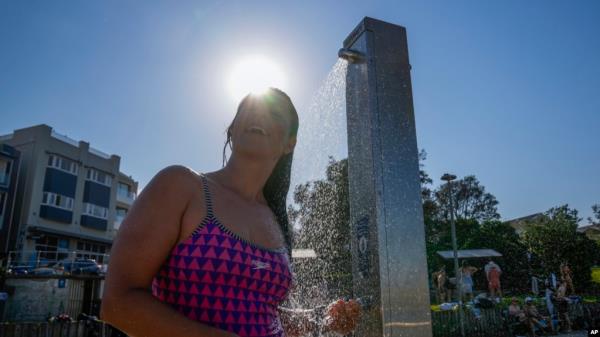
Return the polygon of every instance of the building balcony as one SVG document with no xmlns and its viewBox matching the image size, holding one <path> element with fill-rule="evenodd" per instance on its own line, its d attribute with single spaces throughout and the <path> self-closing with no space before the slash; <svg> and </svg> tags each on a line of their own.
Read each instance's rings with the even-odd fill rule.
<svg viewBox="0 0 600 337">
<path fill-rule="evenodd" d="M 114 230 L 118 230 L 124 218 L 122 217 L 118 217 L 114 220 L 113 224 L 113 228 Z"/>
<path fill-rule="evenodd" d="M 117 201 L 128 205 L 132 205 L 134 201 L 135 197 L 135 194 L 131 192 L 126 192 L 118 191 L 117 194 L 116 199 L 117 197 Z"/>
</svg>

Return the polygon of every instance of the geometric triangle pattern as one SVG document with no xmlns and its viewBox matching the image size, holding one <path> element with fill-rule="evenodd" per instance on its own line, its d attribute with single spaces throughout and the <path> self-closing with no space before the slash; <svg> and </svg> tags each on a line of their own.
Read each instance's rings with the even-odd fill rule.
<svg viewBox="0 0 600 337">
<path fill-rule="evenodd" d="M 277 307 L 288 295 L 292 280 L 289 257 L 286 249 L 269 249 L 258 246 L 241 238 L 224 226 L 209 212 L 207 217 L 188 239 L 174 247 L 152 282 L 152 293 L 155 298 L 170 305 L 176 310 L 190 319 L 232 332 L 242 337 L 251 336 L 285 336 L 278 314 Z"/>
</svg>

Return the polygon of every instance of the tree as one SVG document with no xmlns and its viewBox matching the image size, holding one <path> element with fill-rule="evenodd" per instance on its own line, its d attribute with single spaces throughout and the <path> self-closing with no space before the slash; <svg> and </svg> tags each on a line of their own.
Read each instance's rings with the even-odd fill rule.
<svg viewBox="0 0 600 337">
<path fill-rule="evenodd" d="M 578 223 L 580 219 L 577 210 L 570 208 L 566 205 L 552 208 L 546 212 L 544 216 L 527 225 L 523 238 L 525 244 L 528 248 L 537 258 L 538 263 L 533 266 L 534 272 L 544 275 L 554 272 L 558 275 L 561 262 L 569 263 L 574 275 L 574 282 L 576 291 L 586 288 L 590 281 L 590 269 L 599 259 L 600 246 L 582 233 L 577 232 Z"/>
<path fill-rule="evenodd" d="M 471 175 L 451 183 L 451 188 L 454 213 L 456 219 L 473 219 L 480 222 L 492 220 L 496 220 L 500 218 L 497 208 L 498 202 L 493 194 L 485 192 L 485 187 L 481 184 L 475 176 Z M 438 211 L 437 217 L 446 220 L 450 218 L 450 209 L 449 188 L 448 184 L 442 184 L 435 192 L 435 198 Z"/>
<path fill-rule="evenodd" d="M 425 170 L 424 167 L 424 162 L 427 157 L 426 151 L 422 149 L 419 153 L 419 174 L 421 186 L 421 195 L 423 207 L 423 213 L 426 224 L 430 219 L 435 218 L 438 211 L 438 208 L 434 198 L 434 193 L 430 187 L 433 181 Z"/>
<path fill-rule="evenodd" d="M 588 220 L 591 225 L 599 225 L 600 223 L 600 204 L 596 204 L 592 206 L 592 210 L 594 215 L 594 218 L 590 217 L 588 217 Z"/>
<path fill-rule="evenodd" d="M 294 198 L 297 207 L 289 206 L 289 217 L 298 229 L 295 234 L 294 246 L 298 248 L 314 249 L 317 255 L 316 261 L 306 261 L 306 263 L 298 263 L 295 271 L 300 277 L 305 279 L 297 283 L 308 288 L 320 287 L 322 291 L 315 296 L 328 296 L 333 298 L 351 295 L 352 281 L 350 238 L 348 188 L 348 167 L 347 158 L 337 161 L 330 156 L 325 179 L 301 184 L 295 187 Z M 310 294 L 312 289 L 303 289 Z"/>
</svg>

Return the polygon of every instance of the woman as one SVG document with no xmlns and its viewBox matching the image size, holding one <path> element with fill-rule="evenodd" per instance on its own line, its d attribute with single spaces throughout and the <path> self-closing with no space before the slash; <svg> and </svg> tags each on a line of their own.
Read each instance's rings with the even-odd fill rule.
<svg viewBox="0 0 600 337">
<path fill-rule="evenodd" d="M 574 294 L 575 292 L 573 284 L 573 276 L 569 265 L 565 262 L 560 265 L 561 279 L 561 283 L 564 283 L 567 289 L 567 294 L 570 295 Z"/>
<path fill-rule="evenodd" d="M 460 270 L 462 290 L 463 294 L 467 297 L 472 301 L 473 297 L 473 282 L 472 275 L 479 269 L 468 265 L 466 260 L 463 260 Z"/>
<path fill-rule="evenodd" d="M 436 286 L 438 303 L 450 302 L 451 297 L 449 293 L 448 285 L 449 281 L 446 273 L 445 266 L 442 266 L 440 270 L 431 274 Z"/>
<path fill-rule="evenodd" d="M 473 300 L 473 276 L 479 269 L 476 268 L 467 264 L 467 261 L 463 260 L 462 265 L 460 269 L 460 276 L 461 278 L 462 292 L 464 296 L 469 298 L 469 302 Z"/>
<path fill-rule="evenodd" d="M 291 238 L 286 209 L 286 196 L 289 188 L 291 165 L 298 127 L 298 116 L 290 98 L 280 90 L 270 89 L 263 95 L 247 95 L 240 104 L 235 118 L 227 130 L 227 144 L 232 150 L 231 159 L 218 171 L 199 175 L 185 167 L 171 166 L 158 173 L 139 196 L 122 225 L 113 245 L 101 312 L 103 320 L 134 336 L 212 336 L 216 337 L 251 336 L 296 336 L 316 328 L 307 315 L 279 307 L 289 292 L 292 282 L 290 266 Z M 354 301 L 338 301 L 331 304 L 325 329 L 345 334 L 355 327 L 358 316 L 358 304 Z"/>
<path fill-rule="evenodd" d="M 487 280 L 488 280 L 488 289 L 491 297 L 494 298 L 496 295 L 502 298 L 502 294 L 500 280 L 500 276 L 502 272 L 501 268 L 493 261 L 489 260 L 488 264 L 484 268 Z"/>
<path fill-rule="evenodd" d="M 571 322 L 569 316 L 569 305 L 570 301 L 567 295 L 567 282 L 560 282 L 554 298 L 559 320 L 565 323 L 566 332 L 571 332 Z"/>
</svg>

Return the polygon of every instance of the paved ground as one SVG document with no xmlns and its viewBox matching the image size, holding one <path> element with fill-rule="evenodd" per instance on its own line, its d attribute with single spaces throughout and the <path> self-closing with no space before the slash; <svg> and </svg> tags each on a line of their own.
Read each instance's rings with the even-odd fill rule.
<svg viewBox="0 0 600 337">
<path fill-rule="evenodd" d="M 557 336 L 566 337 L 588 337 L 587 332 L 586 330 L 583 330 L 579 331 L 574 331 L 570 333 L 566 334 L 560 334 Z"/>
<path fill-rule="evenodd" d="M 570 333 L 562 333 L 555 336 L 564 337 L 587 337 L 587 331 L 585 330 L 582 330 L 578 331 L 574 331 Z"/>
<path fill-rule="evenodd" d="M 587 337 L 587 331 L 585 330 L 582 330 L 578 331 L 574 331 L 570 333 L 566 334 L 560 334 L 557 336 L 566 337 Z"/>
</svg>

